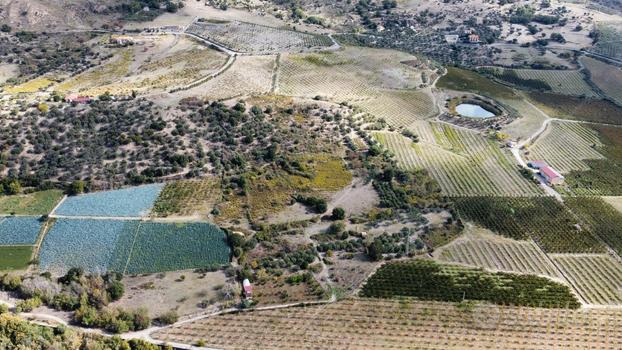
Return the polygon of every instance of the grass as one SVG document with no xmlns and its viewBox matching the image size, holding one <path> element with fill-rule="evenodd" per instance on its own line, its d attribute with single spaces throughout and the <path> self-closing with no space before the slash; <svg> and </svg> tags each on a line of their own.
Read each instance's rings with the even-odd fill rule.
<svg viewBox="0 0 622 350">
<path fill-rule="evenodd" d="M 5 88 L 5 92 L 12 94 L 25 93 L 31 93 L 36 92 L 42 89 L 46 88 L 54 82 L 46 78 L 42 78 L 40 77 L 26 82 L 22 84 Z"/>
<path fill-rule="evenodd" d="M 27 268 L 31 260 L 32 252 L 32 246 L 0 246 L 0 270 L 21 270 Z"/>
<path fill-rule="evenodd" d="M 462 91 L 467 91 L 493 98 L 499 98 L 514 99 L 519 98 L 512 89 L 497 83 L 475 72 L 454 67 L 448 67 L 448 73 L 438 80 L 436 86 L 440 88 Z"/>
<path fill-rule="evenodd" d="M 551 117 L 555 118 L 586 121 L 600 123 L 615 124 L 622 125 L 622 108 L 611 102 L 606 100 L 590 99 L 556 94 L 531 92 L 527 94 L 530 101 Z"/>
<path fill-rule="evenodd" d="M 3 214 L 28 215 L 36 216 L 49 214 L 54 207 L 60 200 L 63 196 L 63 192 L 59 190 L 46 190 L 48 191 L 35 192 L 30 194 L 7 196 L 0 196 L 0 213 Z"/>
</svg>

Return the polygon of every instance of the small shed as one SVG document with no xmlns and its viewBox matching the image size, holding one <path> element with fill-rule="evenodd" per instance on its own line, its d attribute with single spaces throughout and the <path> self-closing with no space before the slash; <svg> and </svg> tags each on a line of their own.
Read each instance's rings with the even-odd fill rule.
<svg viewBox="0 0 622 350">
<path fill-rule="evenodd" d="M 242 284 L 245 297 L 245 298 L 250 299 L 252 296 L 252 291 L 253 289 L 251 284 L 249 280 L 248 279 L 244 279 Z"/>
</svg>

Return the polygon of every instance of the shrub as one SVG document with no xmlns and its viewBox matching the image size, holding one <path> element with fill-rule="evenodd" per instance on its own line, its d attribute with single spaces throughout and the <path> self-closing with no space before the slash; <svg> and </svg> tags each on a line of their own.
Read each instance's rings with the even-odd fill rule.
<svg viewBox="0 0 622 350">
<path fill-rule="evenodd" d="M 343 208 L 337 207 L 332 210 L 332 219 L 335 220 L 341 220 L 345 219 L 345 211 Z"/>
<path fill-rule="evenodd" d="M 158 324 L 165 325 L 170 325 L 175 323 L 178 321 L 179 317 L 176 311 L 172 310 L 162 314 L 155 319 Z"/>
</svg>

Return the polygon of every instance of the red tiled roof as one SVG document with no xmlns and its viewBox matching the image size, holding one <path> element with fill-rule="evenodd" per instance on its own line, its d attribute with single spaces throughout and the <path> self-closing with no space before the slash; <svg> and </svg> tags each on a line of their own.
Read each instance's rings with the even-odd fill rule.
<svg viewBox="0 0 622 350">
<path fill-rule="evenodd" d="M 550 179 L 561 178 L 563 178 L 563 176 L 549 166 L 544 166 L 546 167 L 542 167 L 540 170 L 542 173 L 544 175 Z"/>
</svg>

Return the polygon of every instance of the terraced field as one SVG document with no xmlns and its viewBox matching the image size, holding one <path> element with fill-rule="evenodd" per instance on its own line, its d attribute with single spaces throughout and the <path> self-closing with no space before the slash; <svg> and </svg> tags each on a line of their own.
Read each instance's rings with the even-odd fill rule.
<svg viewBox="0 0 622 350">
<path fill-rule="evenodd" d="M 578 123 L 571 123 L 554 121 L 549 124 L 546 131 L 528 148 L 528 153 L 527 158 L 530 160 L 544 160 L 554 168 L 562 173 L 567 173 L 574 170 L 581 171 L 585 171 L 590 169 L 589 165 L 583 161 L 587 159 L 606 159 L 598 150 L 602 145 L 598 135 L 594 130 L 582 126 Z"/>
<path fill-rule="evenodd" d="M 422 138 L 420 142 L 415 144 L 409 139 L 397 133 L 375 133 L 374 136 L 386 147 L 395 154 L 399 165 L 406 169 L 427 169 L 432 177 L 437 180 L 444 194 L 452 196 L 474 196 L 481 195 L 536 196 L 542 194 L 539 188 L 534 184 L 521 176 L 516 165 L 510 155 L 499 147 L 494 141 L 486 139 L 481 135 L 465 129 L 458 128 L 442 123 L 415 123 L 411 129 Z"/>
<path fill-rule="evenodd" d="M 440 261 L 464 264 L 494 270 L 542 275 L 554 277 L 560 277 L 558 272 L 538 246 L 530 241 L 518 241 L 496 236 L 489 231 L 475 228 L 467 228 L 466 233 L 448 245 L 436 250 L 434 254 Z"/>
<path fill-rule="evenodd" d="M 591 304 L 612 305 L 618 305 L 622 304 L 622 264 L 608 255 L 578 255 L 562 254 L 560 255 L 551 255 L 552 259 L 563 272 L 566 277 L 570 280 L 571 284 L 586 301 Z"/>
<path fill-rule="evenodd" d="M 278 348 L 359 350 L 382 349 L 525 349 L 533 350 L 554 349 L 579 349 L 594 348 L 614 350 L 622 346 L 622 311 L 593 309 L 583 310 L 523 308 L 477 304 L 470 312 L 459 308 L 453 303 L 430 302 L 403 300 L 349 299 L 335 303 L 319 306 L 290 308 L 219 315 L 158 331 L 152 336 L 161 341 L 194 344 L 201 341 L 208 347 L 227 349 L 238 349 L 251 348 L 274 349 Z"/>
<path fill-rule="evenodd" d="M 327 36 L 304 33 L 290 30 L 275 28 L 257 24 L 238 21 L 197 21 L 188 27 L 187 32 L 220 44 L 232 50 L 239 52 L 263 54 L 268 53 L 276 53 L 286 51 L 291 51 L 293 52 L 313 48 L 326 48 L 333 44 L 332 40 Z"/>
</svg>

